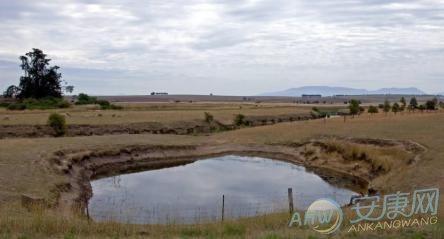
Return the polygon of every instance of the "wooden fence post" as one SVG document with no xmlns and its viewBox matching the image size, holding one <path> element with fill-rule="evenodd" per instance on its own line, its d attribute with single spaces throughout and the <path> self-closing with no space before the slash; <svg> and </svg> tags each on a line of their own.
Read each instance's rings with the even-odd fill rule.
<svg viewBox="0 0 444 239">
<path fill-rule="evenodd" d="M 221 218 L 223 222 L 224 220 L 224 215 L 225 201 L 225 197 L 223 194 L 222 201 L 222 213 Z"/>
<path fill-rule="evenodd" d="M 289 207 L 289 211 L 291 215 L 294 211 L 293 197 L 292 188 L 288 188 L 288 195 Z"/>
</svg>

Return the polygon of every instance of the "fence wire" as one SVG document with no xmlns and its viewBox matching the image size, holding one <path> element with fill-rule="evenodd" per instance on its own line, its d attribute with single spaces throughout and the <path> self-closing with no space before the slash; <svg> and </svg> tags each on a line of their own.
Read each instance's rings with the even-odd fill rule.
<svg viewBox="0 0 444 239">
<path fill-rule="evenodd" d="M 289 199 L 286 193 L 271 195 L 250 196 L 234 195 L 224 195 L 224 202 L 222 202 L 222 195 L 211 203 L 207 202 L 199 206 L 191 205 L 185 203 L 194 200 L 190 198 L 175 198 L 171 200 L 165 200 L 165 203 L 146 206 L 147 203 L 136 202 L 131 196 L 108 198 L 104 200 L 94 202 L 94 204 L 88 206 L 88 211 L 89 215 L 93 220 L 100 221 L 115 221 L 131 223 L 151 224 L 200 223 L 222 220 L 222 211 L 226 220 L 244 217 L 250 217 L 267 214 L 289 211 Z M 319 195 L 312 196 L 301 193 L 293 193 L 294 210 L 303 211 L 309 207 L 311 203 L 319 199 Z M 334 200 L 341 205 L 347 205 L 350 201 L 350 194 L 337 192 L 335 193 L 325 194 L 322 198 L 329 198 Z"/>
</svg>

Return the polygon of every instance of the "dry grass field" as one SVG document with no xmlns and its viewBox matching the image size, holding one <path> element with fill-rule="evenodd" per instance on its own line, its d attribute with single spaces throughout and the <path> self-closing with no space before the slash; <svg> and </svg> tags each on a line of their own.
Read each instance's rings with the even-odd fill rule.
<svg viewBox="0 0 444 239">
<path fill-rule="evenodd" d="M 124 106 L 124 110 L 100 110 L 95 106 L 76 106 L 67 109 L 49 110 L 38 110 L 10 111 L 0 108 L 0 125 L 23 124 L 46 124 L 48 116 L 53 112 L 57 112 L 66 115 L 67 124 L 119 124 L 128 123 L 155 122 L 170 123 L 180 121 L 202 120 L 204 117 L 204 112 L 209 112 L 219 121 L 223 123 L 232 123 L 233 119 L 236 114 L 243 114 L 247 116 L 270 116 L 280 114 L 308 114 L 314 105 L 299 105 L 287 103 L 272 104 L 268 103 L 262 103 L 258 104 L 250 103 L 210 103 L 119 103 L 118 105 Z M 344 105 L 332 106 L 328 105 L 323 107 L 344 108 Z"/>
<path fill-rule="evenodd" d="M 0 234 L 7 238 L 109 238 L 220 238 L 324 238 L 308 229 L 302 228 L 289 228 L 288 223 L 290 219 L 288 214 L 277 214 L 228 222 L 186 226 L 176 225 L 155 226 L 127 225 L 111 223 L 96 223 L 74 216 L 60 215 L 56 210 L 29 212 L 20 206 L 20 195 L 30 194 L 50 200 L 55 193 L 51 191 L 55 185 L 64 181 L 64 176 L 58 174 L 47 165 L 46 158 L 54 152 L 62 150 L 92 150 L 121 148 L 133 145 L 255 145 L 291 144 L 327 136 L 382 139 L 412 140 L 426 147 L 427 151 L 416 164 L 393 168 L 393 172 L 376 183 L 389 192 L 403 191 L 408 192 L 416 189 L 437 187 L 444 190 L 444 111 L 429 113 L 410 113 L 363 115 L 354 118 L 348 117 L 345 122 L 342 117 L 335 118 L 283 123 L 204 135 L 163 135 L 143 134 L 131 135 L 127 134 L 115 135 L 26 139 L 28 138 L 0 139 Z M 291 112 L 309 112 L 312 106 L 300 106 L 296 107 L 291 104 L 240 104 L 226 103 L 222 104 L 206 103 L 149 103 L 131 104 L 121 111 L 99 111 L 77 107 L 64 111 L 69 113 L 68 123 L 85 124 L 118 124 L 123 122 L 164 121 L 190 120 L 203 117 L 203 112 L 211 112 L 218 120 L 232 120 L 233 114 L 258 115 L 285 114 Z M 442 223 L 416 230 L 386 231 L 379 233 L 357 234 L 338 233 L 327 238 L 443 238 Z M 49 111 L 26 111 L 22 112 L 0 111 L 0 124 L 45 124 Z M 440 198 L 440 217 L 443 213 L 444 199 Z M 119 113 L 122 117 L 111 116 Z M 101 117 L 95 116 L 100 112 Z"/>
</svg>

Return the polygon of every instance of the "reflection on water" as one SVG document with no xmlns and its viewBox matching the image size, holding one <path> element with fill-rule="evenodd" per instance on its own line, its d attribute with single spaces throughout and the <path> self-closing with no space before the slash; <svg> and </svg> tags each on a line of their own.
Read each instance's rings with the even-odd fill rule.
<svg viewBox="0 0 444 239">
<path fill-rule="evenodd" d="M 342 204 L 346 204 L 354 193 L 346 189 L 339 188 L 329 184 L 316 175 L 306 171 L 304 167 L 284 162 L 256 157 L 225 156 L 198 161 L 182 166 L 122 175 L 92 181 L 93 195 L 89 203 L 89 214 L 96 221 L 109 220 L 132 223 L 194 223 L 198 222 L 220 220 L 222 207 L 222 195 L 225 195 L 225 218 L 235 218 L 288 210 L 287 189 L 293 187 L 294 201 L 296 209 L 305 209 L 315 200 L 321 198 L 331 198 Z"/>
</svg>

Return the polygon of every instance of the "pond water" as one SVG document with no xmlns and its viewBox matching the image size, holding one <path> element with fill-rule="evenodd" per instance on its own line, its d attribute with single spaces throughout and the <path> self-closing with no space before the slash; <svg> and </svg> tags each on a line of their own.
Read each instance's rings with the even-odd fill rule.
<svg viewBox="0 0 444 239">
<path fill-rule="evenodd" d="M 94 220 L 99 221 L 110 220 L 128 223 L 162 224 L 167 223 L 195 223 L 221 220 L 222 214 L 222 199 L 224 194 L 224 218 L 237 218 L 282 211 L 288 211 L 288 188 L 292 188 L 295 208 L 304 210 L 314 201 L 320 198 L 330 198 L 335 200 L 340 204 L 345 205 L 355 193 L 347 189 L 329 184 L 316 174 L 307 171 L 304 167 L 285 162 L 264 158 L 229 155 L 225 156 L 196 161 L 186 165 L 109 177 L 92 181 L 93 196 L 89 202 L 88 209 L 90 217 Z"/>
</svg>

